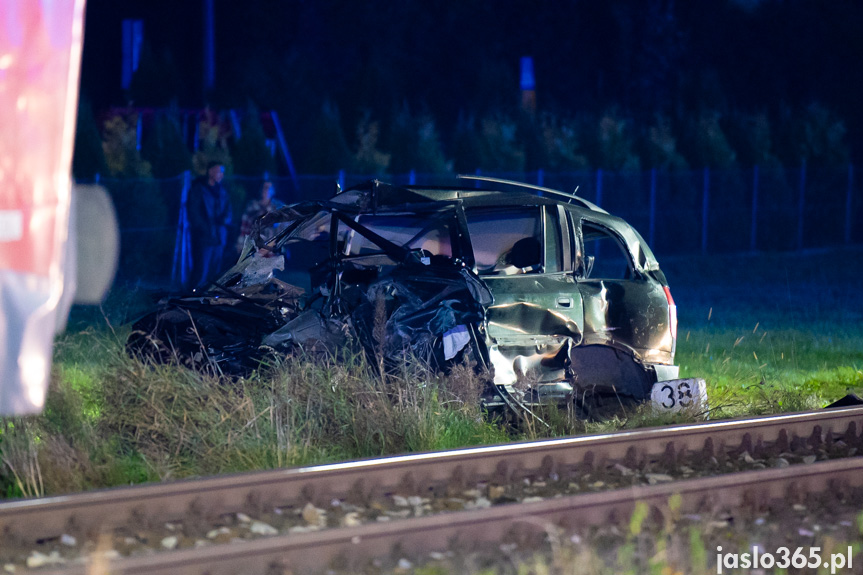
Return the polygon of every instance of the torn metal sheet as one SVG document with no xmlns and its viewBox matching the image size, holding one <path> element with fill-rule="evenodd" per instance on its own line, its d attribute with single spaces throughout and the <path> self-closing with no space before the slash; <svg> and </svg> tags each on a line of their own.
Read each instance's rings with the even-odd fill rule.
<svg viewBox="0 0 863 575">
<path fill-rule="evenodd" d="M 476 352 L 478 330 L 493 299 L 485 284 L 459 259 L 451 255 L 465 253 L 464 247 L 449 245 L 447 254 L 433 253 L 417 245 L 428 245 L 427 236 L 458 238 L 456 207 L 435 205 L 418 208 L 423 218 L 412 218 L 401 210 L 386 221 L 365 225 L 358 212 L 342 204 L 325 202 L 290 206 L 259 221 L 238 263 L 202 295 L 164 300 L 159 310 L 137 322 L 128 343 L 129 350 L 167 361 L 175 357 L 190 365 L 211 365 L 226 373 L 242 373 L 255 368 L 269 349 L 285 353 L 295 349 L 322 348 L 334 353 L 349 340 L 360 342 L 375 366 L 381 358 L 385 364 L 402 361 L 407 351 L 428 364 L 441 366 L 459 360 L 470 349 Z M 270 242 L 259 242 L 261 230 L 273 225 L 281 227 Z M 381 234 L 388 223 L 395 223 L 388 232 L 401 234 L 409 241 L 396 243 Z"/>
<path fill-rule="evenodd" d="M 340 193 L 326 202 L 301 202 L 263 216 L 248 239 L 239 261 L 204 293 L 164 301 L 160 309 L 137 323 L 129 350 L 169 359 L 171 352 L 188 363 L 206 362 L 230 373 L 253 369 L 267 353 L 289 354 L 298 349 L 335 352 L 348 341 L 359 342 L 374 366 L 395 366 L 409 356 L 444 370 L 467 357 L 494 375 L 482 399 L 489 408 L 520 409 L 546 402 L 575 402 L 586 411 L 591 401 L 649 400 L 657 382 L 675 379 L 676 308 L 659 265 L 643 240 L 627 223 L 585 202 L 558 191 L 541 196 L 502 189 L 398 187 L 372 181 Z"/>
</svg>

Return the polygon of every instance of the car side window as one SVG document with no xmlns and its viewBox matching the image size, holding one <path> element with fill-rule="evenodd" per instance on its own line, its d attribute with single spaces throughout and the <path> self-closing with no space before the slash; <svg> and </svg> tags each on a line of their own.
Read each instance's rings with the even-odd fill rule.
<svg viewBox="0 0 863 575">
<path fill-rule="evenodd" d="M 603 227 L 582 221 L 581 232 L 583 247 L 582 263 L 579 275 L 582 279 L 613 279 L 620 280 L 634 278 L 631 260 L 625 247 L 621 242 L 619 238 Z"/>
<path fill-rule="evenodd" d="M 508 275 L 528 273 L 538 273 L 542 271 L 544 245 L 543 241 L 541 213 L 538 206 L 520 207 L 514 208 L 469 208 L 465 211 L 477 268 L 479 275 Z"/>
<path fill-rule="evenodd" d="M 445 222 L 426 215 L 414 214 L 380 216 L 370 215 L 363 215 L 358 218 L 358 223 L 397 245 L 412 249 L 422 249 L 427 251 L 432 255 L 452 256 L 452 248 L 450 242 L 450 232 Z M 380 252 L 381 248 L 369 239 L 358 233 L 353 233 L 351 239 L 348 255 L 363 255 Z"/>
</svg>

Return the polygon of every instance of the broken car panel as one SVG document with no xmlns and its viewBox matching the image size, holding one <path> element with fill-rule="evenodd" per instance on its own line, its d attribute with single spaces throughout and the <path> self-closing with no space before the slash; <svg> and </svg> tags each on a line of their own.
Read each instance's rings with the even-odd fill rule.
<svg viewBox="0 0 863 575">
<path fill-rule="evenodd" d="M 167 359 L 172 355 L 192 365 L 206 363 L 233 373 L 253 369 L 269 349 L 284 354 L 296 349 L 334 351 L 348 340 L 358 341 L 375 365 L 398 364 L 406 351 L 440 369 L 467 357 L 493 372 L 493 381 L 483 398 L 488 408 L 574 400 L 585 405 L 600 397 L 623 396 L 636 400 L 648 399 L 656 382 L 675 379 L 676 309 L 657 261 L 638 233 L 622 220 L 571 194 L 492 179 L 494 189 L 399 187 L 373 181 L 339 193 L 329 201 L 299 203 L 263 216 L 248 239 L 239 261 L 203 294 L 165 300 L 157 312 L 140 320 L 128 344 L 131 351 Z"/>
</svg>

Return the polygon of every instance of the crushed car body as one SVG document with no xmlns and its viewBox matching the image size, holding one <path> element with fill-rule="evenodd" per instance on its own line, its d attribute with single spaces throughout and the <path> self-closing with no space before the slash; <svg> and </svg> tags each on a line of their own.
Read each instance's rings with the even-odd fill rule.
<svg viewBox="0 0 863 575">
<path fill-rule="evenodd" d="M 467 359 L 493 375 L 482 401 L 487 408 L 519 409 L 548 402 L 572 402 L 587 413 L 600 404 L 651 399 L 663 409 L 676 409 L 703 401 L 704 390 L 691 380 L 679 380 L 675 364 L 676 309 L 664 275 L 643 238 L 623 220 L 572 194 L 486 177 L 486 188 L 395 186 L 374 180 L 338 193 L 328 201 L 301 202 L 262 216 L 248 239 L 238 262 L 203 293 L 163 300 L 158 310 L 137 322 L 127 344 L 130 352 L 193 365 L 216 365 L 225 373 L 242 374 L 255 368 L 267 353 L 288 354 L 297 350 L 332 353 L 348 341 L 359 342 L 375 366 L 398 365 L 407 355 L 442 370 Z"/>
</svg>

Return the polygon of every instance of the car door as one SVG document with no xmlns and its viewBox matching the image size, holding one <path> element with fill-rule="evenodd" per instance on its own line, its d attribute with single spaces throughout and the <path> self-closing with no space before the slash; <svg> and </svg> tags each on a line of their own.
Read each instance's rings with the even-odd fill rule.
<svg viewBox="0 0 863 575">
<path fill-rule="evenodd" d="M 668 301 L 662 285 L 638 268 L 622 237 L 611 226 L 590 217 L 576 218 L 576 241 L 575 276 L 584 304 L 584 345 L 603 344 L 631 351 L 637 359 L 646 362 L 667 362 L 672 343 L 669 336 Z"/>
<path fill-rule="evenodd" d="M 468 208 L 466 214 L 478 274 L 487 284 L 494 297 L 494 303 L 487 309 L 485 329 L 490 340 L 489 353 L 494 366 L 496 383 L 512 383 L 523 380 L 538 383 L 564 380 L 570 348 L 581 343 L 584 319 L 581 297 L 571 272 L 571 240 L 564 213 L 558 206 L 533 206 Z"/>
</svg>

